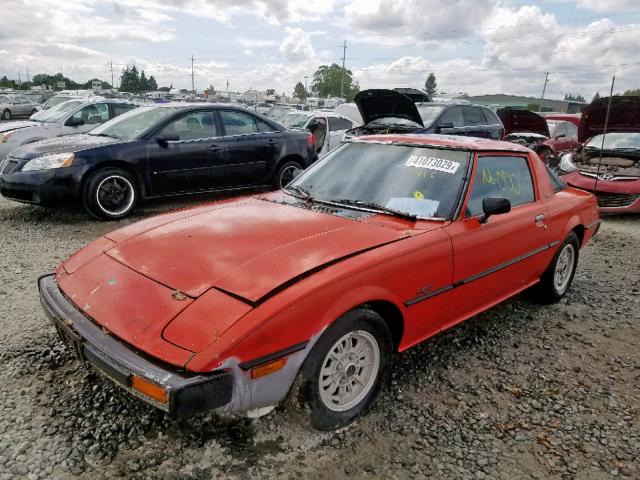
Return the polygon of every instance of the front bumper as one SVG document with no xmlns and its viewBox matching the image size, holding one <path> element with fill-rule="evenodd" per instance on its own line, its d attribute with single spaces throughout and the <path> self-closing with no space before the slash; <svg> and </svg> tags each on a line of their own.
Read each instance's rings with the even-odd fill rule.
<svg viewBox="0 0 640 480">
<path fill-rule="evenodd" d="M 45 275 L 38 280 L 41 305 L 62 339 L 73 348 L 76 357 L 86 365 L 90 365 L 100 373 L 142 400 L 175 416 L 186 416 L 222 407 L 231 402 L 233 391 L 233 374 L 228 371 L 221 371 L 210 374 L 194 374 L 161 365 L 110 335 L 82 314 L 60 291 L 53 275 Z M 132 375 L 137 375 L 159 386 L 167 392 L 168 402 L 162 403 L 132 388 Z"/>
<path fill-rule="evenodd" d="M 81 187 L 83 175 L 87 167 L 71 167 L 24 172 L 19 171 L 15 172 L 10 171 L 12 158 L 8 157 L 5 161 L 0 178 L 0 194 L 9 199 L 25 203 L 40 205 L 51 205 L 76 202 L 81 198 Z"/>
</svg>

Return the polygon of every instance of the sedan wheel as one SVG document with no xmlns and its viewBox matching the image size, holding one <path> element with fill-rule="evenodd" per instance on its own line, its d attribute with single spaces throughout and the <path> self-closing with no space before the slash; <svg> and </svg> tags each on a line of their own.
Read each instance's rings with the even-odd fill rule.
<svg viewBox="0 0 640 480">
<path fill-rule="evenodd" d="M 572 231 L 558 249 L 546 271 L 542 276 L 539 283 L 536 287 L 537 298 L 543 303 L 552 303 L 561 299 L 567 292 L 573 280 L 577 265 L 580 242 L 575 233 Z"/>
<path fill-rule="evenodd" d="M 125 170 L 113 168 L 107 168 L 93 173 L 85 184 L 83 199 L 85 209 L 95 217 L 106 219 L 115 219 L 124 218 L 132 212 L 138 200 L 139 190 L 135 178 Z"/>
<path fill-rule="evenodd" d="M 281 189 L 287 186 L 295 177 L 295 175 L 298 170 L 302 170 L 300 164 L 294 161 L 289 161 L 281 165 L 276 174 L 274 183 L 276 188 Z"/>
<path fill-rule="evenodd" d="M 575 256 L 575 248 L 573 244 L 569 243 L 563 247 L 556 263 L 554 275 L 554 283 L 556 290 L 560 293 L 566 292 L 573 273 Z"/>
<path fill-rule="evenodd" d="M 12 116 L 11 117 L 11 113 L 8 109 L 3 112 L 2 117 L 5 120 L 11 120 Z"/>
</svg>

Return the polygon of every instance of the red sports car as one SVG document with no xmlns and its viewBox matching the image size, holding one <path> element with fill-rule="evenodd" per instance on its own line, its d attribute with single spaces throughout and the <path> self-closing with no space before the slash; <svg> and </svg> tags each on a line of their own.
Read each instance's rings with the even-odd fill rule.
<svg viewBox="0 0 640 480">
<path fill-rule="evenodd" d="M 599 99 L 590 104 L 584 112 L 579 129 L 579 138 L 583 145 L 580 151 L 562 156 L 559 167 L 563 180 L 572 186 L 595 193 L 601 212 L 611 213 L 640 212 L 640 97 L 631 97 L 617 96 L 612 98 L 606 136 L 604 130 L 609 97 Z"/>
<path fill-rule="evenodd" d="M 289 396 L 317 429 L 333 429 L 348 424 L 370 407 L 387 377 L 392 356 L 532 286 L 546 302 L 560 299 L 569 289 L 577 265 L 579 251 L 597 231 L 600 219 L 593 195 L 564 186 L 529 149 L 510 143 L 461 137 L 400 135 L 364 137 L 346 143 L 296 178 L 285 189 L 178 211 L 141 221 L 100 238 L 65 261 L 54 274 L 39 279 L 41 303 L 64 341 L 71 345 L 79 358 L 145 401 L 177 416 L 210 410 L 263 412 Z"/>
</svg>

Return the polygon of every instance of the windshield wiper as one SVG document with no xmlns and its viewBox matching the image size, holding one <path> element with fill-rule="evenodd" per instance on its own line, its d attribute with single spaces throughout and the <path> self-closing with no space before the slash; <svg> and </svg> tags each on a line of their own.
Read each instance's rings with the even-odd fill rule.
<svg viewBox="0 0 640 480">
<path fill-rule="evenodd" d="M 102 133 L 97 134 L 95 133 L 88 133 L 93 136 L 106 137 L 118 139 L 120 139 L 121 138 L 114 135 L 110 135 Z"/>
<path fill-rule="evenodd" d="M 293 186 L 287 186 L 283 189 L 289 193 L 293 192 L 297 193 L 296 197 L 301 198 L 305 200 L 313 200 L 313 198 L 310 193 L 306 190 L 296 185 L 291 185 Z"/>
<path fill-rule="evenodd" d="M 408 219 L 412 221 L 416 221 L 418 219 L 417 215 L 408 212 L 400 211 L 388 208 L 371 202 L 367 202 L 359 200 L 347 199 L 340 199 L 338 200 L 331 200 L 331 203 L 335 204 L 339 204 L 347 206 L 353 206 L 376 211 L 377 212 Z"/>
</svg>

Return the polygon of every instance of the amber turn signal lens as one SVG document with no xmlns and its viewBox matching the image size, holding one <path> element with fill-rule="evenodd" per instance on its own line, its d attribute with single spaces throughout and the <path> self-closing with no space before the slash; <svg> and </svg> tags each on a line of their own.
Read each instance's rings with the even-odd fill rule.
<svg viewBox="0 0 640 480">
<path fill-rule="evenodd" d="M 262 364 L 251 369 L 251 378 L 256 379 L 273 373 L 283 368 L 286 364 L 288 358 L 280 358 L 275 360 Z"/>
<path fill-rule="evenodd" d="M 161 387 L 143 378 L 133 374 L 131 377 L 131 387 L 136 390 L 145 395 L 161 403 L 168 403 L 168 395 L 166 391 Z"/>
</svg>

